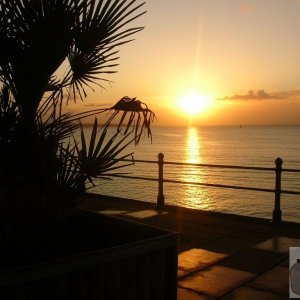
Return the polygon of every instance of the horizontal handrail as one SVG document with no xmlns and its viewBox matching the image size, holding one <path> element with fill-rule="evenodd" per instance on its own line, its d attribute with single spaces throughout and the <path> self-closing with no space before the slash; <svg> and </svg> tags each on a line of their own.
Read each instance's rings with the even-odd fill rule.
<svg viewBox="0 0 300 300">
<path fill-rule="evenodd" d="M 265 171 L 274 171 L 274 168 L 258 167 L 239 166 L 235 165 L 224 165 L 210 164 L 192 163 L 176 162 L 164 161 L 164 164 L 167 165 L 174 165 L 185 166 L 204 167 L 215 168 L 234 169 L 256 170 Z"/>
<path fill-rule="evenodd" d="M 142 180 L 149 181 L 153 181 L 157 182 L 157 178 L 144 177 L 136 176 L 123 175 L 117 174 L 111 174 L 108 176 L 112 177 L 125 178 L 129 179 Z"/>
<path fill-rule="evenodd" d="M 274 189 L 270 189 L 258 188 L 246 186 L 235 186 L 231 185 L 213 184 L 200 182 L 196 182 L 184 181 L 176 180 L 164 179 L 164 183 L 168 183 L 185 184 L 190 185 L 205 186 L 210 187 L 225 188 L 229 189 L 246 190 L 264 192 L 270 192 L 274 193 Z M 109 175 L 113 177 L 132 179 L 135 180 L 142 180 L 156 182 L 159 180 L 156 178 L 138 176 L 134 176 L 115 174 Z M 283 194 L 300 195 L 300 192 L 285 190 L 281 190 L 282 195 Z"/>
<path fill-rule="evenodd" d="M 135 162 L 142 163 L 146 163 L 157 164 L 157 161 L 148 160 L 144 160 L 130 159 L 113 159 L 116 161 L 132 162 L 135 163 Z"/>
<path fill-rule="evenodd" d="M 294 191 L 285 190 L 281 190 L 281 193 L 284 194 L 296 195 L 300 195 L 300 192 Z"/>
<path fill-rule="evenodd" d="M 284 169 L 283 167 L 282 171 L 285 172 L 289 172 L 300 173 L 300 170 L 296 169 Z"/>
<path fill-rule="evenodd" d="M 247 166 L 233 165 L 212 164 L 195 163 L 181 162 L 168 161 L 164 161 L 164 165 L 176 165 L 181 166 L 202 167 L 222 168 L 235 169 L 253 170 L 264 171 L 270 171 L 274 172 L 274 168 L 268 167 Z M 131 162 L 157 164 L 158 162 L 153 160 L 129 159 L 122 159 L 118 161 Z M 299 169 L 282 168 L 282 172 L 287 172 L 300 173 L 300 169 Z M 117 160 L 119 159 L 114 159 Z"/>
<path fill-rule="evenodd" d="M 277 224 L 281 224 L 281 219 L 280 198 L 281 194 L 300 195 L 300 192 L 288 190 L 281 190 L 281 173 L 283 172 L 300 173 L 299 169 L 282 168 L 283 161 L 278 157 L 275 161 L 275 168 L 265 167 L 250 166 L 228 165 L 193 163 L 184 162 L 164 161 L 164 155 L 160 152 L 158 156 L 158 161 L 134 159 L 121 159 L 120 161 L 139 163 L 145 163 L 158 164 L 159 168 L 159 174 L 158 178 L 145 177 L 139 176 L 134 176 L 115 174 L 110 176 L 130 179 L 151 181 L 154 182 L 158 182 L 158 186 L 157 207 L 161 209 L 164 205 L 163 183 L 169 183 L 182 184 L 211 187 L 240 190 L 245 190 L 263 192 L 270 192 L 275 193 L 275 206 L 273 212 L 273 223 Z M 275 172 L 275 189 L 234 185 L 218 184 L 201 182 L 187 181 L 168 179 L 164 179 L 163 166 L 166 165 L 172 165 L 193 167 L 231 169 Z"/>
<path fill-rule="evenodd" d="M 205 167 L 224 168 L 228 168 L 233 169 L 231 168 L 240 169 L 260 170 L 263 171 L 274 171 L 274 168 L 258 167 L 241 166 L 233 165 L 226 165 L 210 164 L 194 163 L 180 162 L 168 161 L 164 161 L 164 165 L 175 165 L 182 166 L 201 167 Z M 142 160 L 132 159 L 134 160 L 128 159 L 122 159 L 119 161 L 130 162 L 136 163 L 134 162 L 143 163 L 148 163 L 155 164 L 159 163 L 157 161 L 147 160 Z"/>
</svg>

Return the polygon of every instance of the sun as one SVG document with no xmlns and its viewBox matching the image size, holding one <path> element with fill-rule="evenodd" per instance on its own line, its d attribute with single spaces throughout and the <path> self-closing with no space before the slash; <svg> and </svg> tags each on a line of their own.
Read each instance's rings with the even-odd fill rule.
<svg viewBox="0 0 300 300">
<path fill-rule="evenodd" d="M 182 111 L 187 114 L 191 115 L 195 115 L 200 113 L 210 106 L 211 102 L 210 98 L 207 96 L 197 93 L 190 93 L 183 96 L 179 99 L 179 106 Z"/>
</svg>

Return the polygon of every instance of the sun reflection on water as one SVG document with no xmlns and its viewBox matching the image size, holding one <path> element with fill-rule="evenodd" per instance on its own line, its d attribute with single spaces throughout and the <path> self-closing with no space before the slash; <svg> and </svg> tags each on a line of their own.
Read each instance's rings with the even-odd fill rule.
<svg viewBox="0 0 300 300">
<path fill-rule="evenodd" d="M 197 128 L 195 127 L 189 127 L 186 142 L 185 157 L 186 155 L 186 162 L 191 163 L 197 164 L 201 163 L 205 163 L 202 158 L 201 153 L 201 138 Z M 209 198 L 210 198 L 208 192 L 205 187 L 194 185 L 185 185 L 185 200 L 186 204 L 190 207 L 199 207 L 199 204 L 202 209 L 210 209 Z M 183 181 L 192 182 L 205 182 L 206 174 L 204 169 L 200 167 L 188 166 L 183 172 L 181 176 Z"/>
<path fill-rule="evenodd" d="M 198 129 L 194 127 L 189 127 L 188 129 L 188 133 L 186 143 L 186 159 L 188 163 L 201 163 L 200 142 L 200 141 L 198 133 Z"/>
</svg>

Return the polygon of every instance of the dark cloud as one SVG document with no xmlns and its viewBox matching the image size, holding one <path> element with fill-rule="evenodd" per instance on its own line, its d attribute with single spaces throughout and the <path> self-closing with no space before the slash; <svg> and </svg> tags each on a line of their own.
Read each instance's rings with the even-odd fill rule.
<svg viewBox="0 0 300 300">
<path fill-rule="evenodd" d="M 286 91 L 282 91 L 277 93 L 278 96 L 284 99 L 287 99 L 300 100 L 300 91 L 299 89 L 295 89 L 295 90 Z"/>
<path fill-rule="evenodd" d="M 289 98 L 288 95 L 289 94 L 283 95 L 283 93 L 274 93 L 270 94 L 265 92 L 265 91 L 261 89 L 259 90 L 249 90 L 247 94 L 241 94 L 243 95 L 237 94 L 236 94 L 232 96 L 226 96 L 222 98 L 219 98 L 219 100 L 259 100 L 278 99 L 284 99 Z"/>
</svg>

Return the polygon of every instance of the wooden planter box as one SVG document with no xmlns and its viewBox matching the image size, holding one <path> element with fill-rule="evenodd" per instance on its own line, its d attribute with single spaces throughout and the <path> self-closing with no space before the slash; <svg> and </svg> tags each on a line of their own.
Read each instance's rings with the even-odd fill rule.
<svg viewBox="0 0 300 300">
<path fill-rule="evenodd" d="M 34 299 L 45 300 L 49 299 L 58 300 L 72 300 L 83 299 L 87 300 L 102 299 L 112 300 L 117 299 L 143 300 L 166 299 L 176 299 L 177 279 L 177 237 L 174 233 L 114 217 L 85 212 L 74 218 L 72 227 L 83 249 L 85 241 L 90 240 L 85 251 L 66 257 L 58 258 L 31 265 L 13 268 L 0 271 L 0 300 L 30 300 Z M 105 247 L 99 248 L 99 239 Z"/>
</svg>

